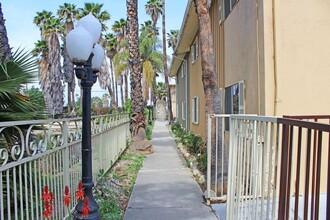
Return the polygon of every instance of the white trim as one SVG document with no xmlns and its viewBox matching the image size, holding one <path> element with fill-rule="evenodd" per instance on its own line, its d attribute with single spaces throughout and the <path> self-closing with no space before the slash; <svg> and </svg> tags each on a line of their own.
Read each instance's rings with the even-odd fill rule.
<svg viewBox="0 0 330 220">
<path fill-rule="evenodd" d="M 225 19 L 225 13 L 224 0 L 218 0 L 218 4 L 219 16 L 219 26 Z"/>
<path fill-rule="evenodd" d="M 195 63 L 199 55 L 199 48 L 198 41 L 199 43 L 198 38 L 198 36 L 196 36 L 196 37 L 193 44 L 192 43 L 191 49 L 191 53 L 192 63 Z"/>
<path fill-rule="evenodd" d="M 196 95 L 192 100 L 192 123 L 195 124 L 199 124 L 199 99 Z"/>
<path fill-rule="evenodd" d="M 181 104 L 181 116 L 182 120 L 185 120 L 186 116 L 185 118 L 185 112 L 186 114 L 185 110 L 185 106 L 186 104 L 184 100 Z"/>
<path fill-rule="evenodd" d="M 239 114 L 244 114 L 245 112 L 245 91 L 244 91 L 245 89 L 244 80 L 238 82 L 239 90 Z"/>
</svg>

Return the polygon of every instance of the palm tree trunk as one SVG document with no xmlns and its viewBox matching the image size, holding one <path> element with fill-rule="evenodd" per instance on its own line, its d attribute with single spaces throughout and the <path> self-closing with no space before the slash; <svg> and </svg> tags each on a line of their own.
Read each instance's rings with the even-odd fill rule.
<svg viewBox="0 0 330 220">
<path fill-rule="evenodd" d="M 110 60 L 110 71 L 111 69 L 110 78 L 111 83 L 110 85 L 113 92 L 114 93 L 113 96 L 114 99 L 111 98 L 112 101 L 116 103 L 118 103 L 115 95 L 116 93 L 115 82 L 114 73 L 113 62 L 111 58 Z"/>
<path fill-rule="evenodd" d="M 162 14 L 162 26 L 163 44 L 163 55 L 164 73 L 165 81 L 167 97 L 167 103 L 169 118 L 168 118 L 170 122 L 173 121 L 172 105 L 170 88 L 169 85 L 169 80 L 167 64 L 167 60 L 166 45 L 166 37 L 165 18 L 165 0 L 162 0 L 163 13 Z"/>
<path fill-rule="evenodd" d="M 130 123 L 130 128 L 132 135 L 132 143 L 130 148 L 134 150 L 140 150 L 150 152 L 152 152 L 152 146 L 146 138 L 145 127 L 146 121 L 144 115 L 144 101 L 142 96 L 141 75 L 141 67 L 139 45 L 139 36 L 138 32 L 139 28 L 138 19 L 137 0 L 126 0 L 127 12 L 127 23 L 128 31 L 129 53 L 129 58 L 128 60 L 130 72 L 131 98 L 131 109 L 132 117 Z"/>
<path fill-rule="evenodd" d="M 117 104 L 119 100 L 118 97 L 118 84 L 119 83 L 115 82 L 115 96 L 116 102 Z"/>
<path fill-rule="evenodd" d="M 61 79 L 62 79 L 61 67 L 60 58 L 60 46 L 59 42 L 58 37 L 55 33 L 51 33 L 49 38 L 48 47 L 49 48 L 48 61 L 51 65 L 48 65 L 49 77 L 48 91 L 51 97 L 51 101 L 50 105 L 51 113 L 53 116 L 62 114 L 63 112 L 63 107 L 64 103 L 63 96 L 63 87 Z"/>
<path fill-rule="evenodd" d="M 108 87 L 109 94 L 112 102 L 112 106 L 115 110 L 116 111 L 118 110 L 118 106 L 115 98 L 113 82 L 113 71 L 114 73 L 112 59 L 110 59 L 110 72 L 111 70 L 110 77 L 110 83 Z"/>
<path fill-rule="evenodd" d="M 116 112 L 118 109 L 118 107 L 115 99 L 114 94 L 110 86 L 109 85 L 108 90 L 112 103 L 112 106 L 115 110 Z"/>
<path fill-rule="evenodd" d="M 125 104 L 128 100 L 128 75 L 127 77 L 128 72 L 126 69 L 125 73 L 126 72 L 124 76 L 125 90 Z"/>
<path fill-rule="evenodd" d="M 10 59 L 12 55 L 11 54 L 11 49 L 8 42 L 7 31 L 6 32 L 5 22 L 2 11 L 1 4 L 0 2 L 0 60 L 4 60 L 4 62 L 6 62 Z"/>
<path fill-rule="evenodd" d="M 121 81 L 120 90 L 121 102 L 121 106 L 124 106 L 124 101 L 123 86 L 123 77 L 124 76 L 120 75 Z"/>
<path fill-rule="evenodd" d="M 210 114 L 221 114 L 221 103 L 218 88 L 217 81 L 217 77 L 215 65 L 215 61 L 213 47 L 213 42 L 211 30 L 211 26 L 210 19 L 207 6 L 207 0 L 195 0 L 195 5 L 197 13 L 199 25 L 200 35 L 201 60 L 202 68 L 202 81 L 204 90 L 205 98 L 205 105 L 206 117 Z M 215 168 L 216 147 L 216 130 L 222 131 L 221 130 L 222 123 L 218 123 L 218 128 L 216 128 L 216 123 L 213 119 L 211 126 L 211 136 L 212 134 L 211 146 L 213 146 L 212 151 L 212 167 Z M 222 135 L 220 131 L 218 138 L 218 143 L 220 147 L 222 142 Z M 217 157 L 221 160 L 223 152 L 219 149 Z M 223 164 L 227 165 L 226 161 L 218 161 L 218 165 Z M 208 126 L 206 122 L 206 128 Z M 220 170 L 218 166 L 219 173 L 221 169 Z M 218 175 L 217 173 L 212 175 Z M 227 167 L 224 168 L 227 170 Z M 214 180 L 214 177 L 211 179 Z"/>
<path fill-rule="evenodd" d="M 67 94 L 68 98 L 67 111 L 69 115 L 71 111 L 71 102 L 72 104 L 71 95 L 71 90 L 69 86 L 69 82 L 68 84 L 68 88 L 66 89 L 68 89 Z"/>
</svg>

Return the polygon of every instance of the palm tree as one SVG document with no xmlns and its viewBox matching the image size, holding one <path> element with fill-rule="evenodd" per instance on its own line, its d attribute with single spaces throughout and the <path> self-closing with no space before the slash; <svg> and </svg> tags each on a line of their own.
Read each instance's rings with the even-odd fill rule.
<svg viewBox="0 0 330 220">
<path fill-rule="evenodd" d="M 144 24 L 141 24 L 141 28 L 140 31 L 146 33 L 147 33 L 147 37 L 152 37 L 157 36 L 159 35 L 159 31 L 157 27 L 153 24 L 151 20 L 147 21 L 146 20 Z"/>
<path fill-rule="evenodd" d="M 148 29 L 144 29 L 141 34 L 140 37 L 140 46 L 139 46 L 142 63 L 143 81 L 142 79 L 143 85 L 143 95 L 146 102 L 149 98 L 149 89 L 153 89 L 153 85 L 155 81 L 155 73 L 161 71 L 163 67 L 163 60 L 162 62 L 163 57 L 162 54 L 157 51 L 157 46 L 159 47 L 157 36 L 150 36 L 149 30 Z"/>
<path fill-rule="evenodd" d="M 129 62 L 131 89 L 131 110 L 132 116 L 131 120 L 130 127 L 132 134 L 132 140 L 131 149 L 136 150 L 142 150 L 151 152 L 152 148 L 151 144 L 147 141 L 146 136 L 145 129 L 146 121 L 144 115 L 144 101 L 142 96 L 141 75 L 141 67 L 139 45 L 139 38 L 138 31 L 139 27 L 138 20 L 137 4 L 137 0 L 126 0 L 127 12 L 128 33 L 129 51 Z"/>
<path fill-rule="evenodd" d="M 161 0 L 149 0 L 145 6 L 146 14 L 151 16 L 151 17 L 153 21 L 155 27 L 158 19 L 159 14 L 162 14 L 162 4 Z"/>
<path fill-rule="evenodd" d="M 162 9 L 163 7 L 162 16 L 162 26 L 163 44 L 163 55 L 164 71 L 164 75 L 166 88 L 167 96 L 167 105 L 169 116 L 169 118 L 168 116 L 170 122 L 173 121 L 172 104 L 171 99 L 171 95 L 169 83 L 169 75 L 167 66 L 167 62 L 166 43 L 166 36 L 165 17 L 165 0 L 162 0 Z"/>
<path fill-rule="evenodd" d="M 62 55 L 63 57 L 63 71 L 65 82 L 67 82 L 68 86 L 68 114 L 72 114 L 75 115 L 75 104 L 74 106 L 75 101 L 75 97 L 74 93 L 76 84 L 75 83 L 74 66 L 69 57 L 68 54 L 66 47 L 66 37 L 69 32 L 74 29 L 74 25 L 73 21 L 76 16 L 77 16 L 78 12 L 75 5 L 74 4 L 64 3 L 63 5 L 59 6 L 59 8 L 57 12 L 57 14 L 61 20 L 65 22 L 64 24 L 63 39 Z"/>
<path fill-rule="evenodd" d="M 128 47 L 127 43 L 124 41 L 126 41 L 127 31 L 127 23 L 125 19 L 120 19 L 119 21 L 115 21 L 112 27 L 112 29 L 116 35 L 117 37 L 117 53 L 121 53 L 123 54 L 127 53 Z M 120 85 L 121 95 L 122 104 L 128 100 L 128 79 L 127 81 L 128 75 L 128 69 L 126 68 L 127 69 L 120 71 L 122 72 L 115 71 L 117 76 L 117 85 L 119 84 Z M 121 63 L 126 63 L 128 62 L 122 59 L 123 57 L 124 59 L 125 55 L 121 55 L 120 58 L 116 58 L 117 62 L 116 63 L 117 66 L 120 60 Z M 124 80 L 125 88 L 125 100 L 124 102 L 123 91 L 122 85 L 123 87 L 123 82 Z"/>
<path fill-rule="evenodd" d="M 41 84 L 41 89 L 43 89 L 47 95 L 45 99 L 47 105 L 50 111 L 53 116 L 58 115 L 63 113 L 64 99 L 63 94 L 64 96 L 64 91 L 62 83 L 62 77 L 63 79 L 61 68 L 61 56 L 60 49 L 61 49 L 58 35 L 62 32 L 63 28 L 61 23 L 59 19 L 55 18 L 48 20 L 44 26 L 46 37 L 47 35 L 48 60 L 49 64 L 48 69 L 49 73 L 48 77 L 43 80 L 44 84 Z"/>
<path fill-rule="evenodd" d="M 167 33 L 167 39 L 168 47 L 173 49 L 174 50 L 176 46 L 178 38 L 179 30 L 170 30 L 170 33 Z"/>
<path fill-rule="evenodd" d="M 120 46 L 120 42 L 124 40 L 126 37 L 127 33 L 127 23 L 125 19 L 121 18 L 119 21 L 115 21 L 112 27 L 112 31 L 116 34 L 117 40 L 117 46 Z M 117 48 L 117 51 L 119 51 L 119 48 Z"/>
<path fill-rule="evenodd" d="M 8 42 L 7 31 L 6 32 L 5 22 L 2 11 L 1 4 L 0 2 L 0 60 L 4 60 L 6 63 L 11 57 L 11 49 Z"/>
<path fill-rule="evenodd" d="M 39 62 L 40 79 L 40 83 L 45 99 L 46 104 L 49 111 L 53 116 L 61 114 L 63 111 L 64 100 L 63 99 L 63 92 L 61 66 L 60 59 L 60 45 L 58 37 L 62 30 L 62 26 L 60 20 L 54 17 L 51 12 L 44 11 L 40 12 L 37 12 L 37 15 L 34 19 L 34 23 L 40 28 L 42 41 L 37 43 L 36 46 L 43 46 L 46 42 L 46 48 L 39 49 L 35 48 L 35 52 L 37 51 L 42 52 Z M 43 40 L 45 43 L 42 43 Z"/>
<path fill-rule="evenodd" d="M 113 82 L 114 82 L 114 76 L 113 78 L 114 73 L 113 62 L 114 56 L 115 56 L 117 52 L 116 50 L 117 46 L 116 37 L 113 33 L 109 33 L 104 36 L 105 38 L 104 42 L 103 43 L 103 47 L 105 48 L 107 57 L 109 58 L 110 62 L 110 72 L 109 79 L 101 80 L 100 80 L 100 84 L 101 88 L 105 89 L 106 88 L 108 89 L 109 93 L 112 102 L 112 106 L 117 112 L 117 102 L 115 98 Z M 105 83 L 101 83 L 102 82 L 107 82 Z"/>
<path fill-rule="evenodd" d="M 110 16 L 109 12 L 105 11 L 102 11 L 103 4 L 93 3 L 84 3 L 84 7 L 83 8 L 79 8 L 79 13 L 77 16 L 77 18 L 78 20 L 87 15 L 90 13 L 91 13 L 101 22 L 102 26 L 102 31 L 106 31 L 108 28 L 105 24 L 106 21 L 110 20 Z"/>
<path fill-rule="evenodd" d="M 217 77 L 215 65 L 215 61 L 213 48 L 213 42 L 211 30 L 211 26 L 208 7 L 207 4 L 207 0 L 195 0 L 195 5 L 197 13 L 198 20 L 200 33 L 199 34 L 201 53 L 202 77 L 202 81 L 204 90 L 205 98 L 205 106 L 206 116 L 210 114 L 221 114 L 222 105 L 221 105 L 217 82 Z M 211 126 L 211 136 L 216 137 L 216 131 L 217 129 L 221 130 L 222 123 L 218 123 L 218 128 L 214 120 L 213 119 Z M 215 152 L 216 140 L 215 138 L 212 138 L 211 145 L 214 146 L 213 152 Z M 218 151 L 218 158 L 222 158 L 223 151 Z M 220 144 L 223 137 L 222 137 L 220 131 L 220 135 L 217 138 Z M 213 168 L 215 165 L 212 161 Z"/>
<path fill-rule="evenodd" d="M 85 3 L 83 8 L 79 8 L 79 13 L 77 17 L 77 19 L 79 19 L 91 13 L 101 22 L 102 27 L 102 31 L 106 31 L 108 28 L 105 24 L 106 21 L 110 20 L 110 16 L 109 12 L 105 11 L 102 11 L 103 4 L 93 3 Z M 106 57 L 105 57 L 101 68 L 98 74 L 99 81 L 101 88 L 102 86 L 106 87 L 107 83 L 107 79 L 109 79 L 109 74 L 110 74 L 106 59 Z M 102 46 L 103 43 L 103 39 L 101 35 L 99 42 Z"/>
<path fill-rule="evenodd" d="M 34 19 L 33 23 L 37 25 L 39 28 L 41 32 L 41 40 L 45 40 L 45 35 L 44 31 L 45 32 L 44 28 L 43 28 L 45 24 L 49 19 L 53 18 L 53 16 L 52 12 L 44 10 L 40 12 L 37 12 L 37 16 L 34 17 Z"/>
</svg>

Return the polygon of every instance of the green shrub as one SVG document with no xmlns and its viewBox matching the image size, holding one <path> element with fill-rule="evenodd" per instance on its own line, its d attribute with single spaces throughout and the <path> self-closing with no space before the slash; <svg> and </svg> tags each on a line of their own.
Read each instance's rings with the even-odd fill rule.
<svg viewBox="0 0 330 220">
<path fill-rule="evenodd" d="M 198 155 L 196 154 L 200 153 L 201 149 L 204 145 L 203 140 L 200 136 L 197 136 L 191 133 L 186 133 L 182 138 L 182 142 L 187 148 L 189 152 L 195 155 Z"/>
<path fill-rule="evenodd" d="M 185 132 L 183 128 L 179 122 L 173 122 L 175 123 L 171 123 L 170 128 L 172 132 L 175 136 L 176 137 L 180 138 L 180 140 L 183 136 Z"/>
<path fill-rule="evenodd" d="M 153 120 L 151 124 L 147 124 L 147 126 L 145 128 L 146 135 L 148 140 L 151 140 L 152 131 L 153 131 L 154 122 Z"/>
<path fill-rule="evenodd" d="M 197 167 L 201 172 L 205 173 L 207 169 L 207 151 L 206 147 L 202 147 L 200 153 L 197 155 L 196 159 L 197 163 Z"/>
</svg>

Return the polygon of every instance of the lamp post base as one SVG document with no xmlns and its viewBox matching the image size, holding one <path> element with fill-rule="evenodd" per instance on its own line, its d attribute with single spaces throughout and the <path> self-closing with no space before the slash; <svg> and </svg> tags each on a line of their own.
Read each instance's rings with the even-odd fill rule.
<svg viewBox="0 0 330 220">
<path fill-rule="evenodd" d="M 75 212 L 74 214 L 74 218 L 72 219 L 77 220 L 99 220 L 101 219 L 100 214 L 99 212 L 87 214 L 89 215 L 86 217 L 82 217 L 81 213 Z"/>
</svg>

